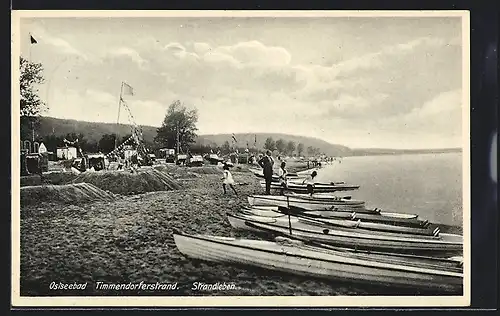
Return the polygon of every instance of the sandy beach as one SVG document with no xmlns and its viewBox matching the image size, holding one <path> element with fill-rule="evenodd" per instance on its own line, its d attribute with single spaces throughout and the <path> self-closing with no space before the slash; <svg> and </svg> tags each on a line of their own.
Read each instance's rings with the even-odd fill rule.
<svg viewBox="0 0 500 316">
<path fill-rule="evenodd" d="M 247 196 L 251 194 L 262 194 L 264 190 L 259 185 L 258 179 L 249 171 L 247 166 L 233 168 L 232 172 L 236 183 L 237 197 L 233 193 L 223 194 L 220 168 L 212 166 L 193 168 L 162 165 L 155 168 L 176 179 L 181 186 L 180 190 L 158 191 L 129 195 L 117 195 L 114 201 L 91 201 L 74 205 L 70 202 L 37 201 L 40 203 L 27 203 L 21 210 L 21 295 L 49 296 L 54 295 L 159 295 L 340 295 L 402 295 L 400 290 L 337 282 L 328 282 L 249 267 L 209 263 L 186 258 L 176 249 L 172 233 L 177 230 L 187 233 L 254 238 L 266 238 L 232 229 L 226 217 L 226 213 L 234 213 L 247 203 Z M 177 283 L 177 290 L 134 291 L 126 290 L 105 290 L 96 288 L 97 282 L 112 283 Z M 205 291 L 193 290 L 194 282 L 234 284 L 235 288 L 227 291 Z M 87 283 L 86 290 L 62 291 L 49 289 L 51 282 L 74 283 Z M 298 165 L 293 170 L 302 167 Z"/>
</svg>

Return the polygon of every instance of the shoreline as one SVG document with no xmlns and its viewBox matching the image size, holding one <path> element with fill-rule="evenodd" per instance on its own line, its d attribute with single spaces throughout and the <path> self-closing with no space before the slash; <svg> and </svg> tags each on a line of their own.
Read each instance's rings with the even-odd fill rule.
<svg viewBox="0 0 500 316">
<path fill-rule="evenodd" d="M 223 295 L 239 296 L 254 295 L 401 295 L 401 289 L 389 289 L 371 285 L 337 282 L 314 279 L 238 265 L 220 264 L 195 260 L 184 257 L 178 250 L 173 239 L 174 229 L 189 234 L 208 234 L 224 236 L 263 239 L 259 235 L 232 229 L 227 219 L 226 213 L 234 213 L 247 203 L 247 195 L 264 193 L 256 177 L 245 169 L 231 168 L 236 184 L 237 196 L 230 192 L 223 195 L 221 174 L 210 173 L 201 166 L 199 176 L 181 182 L 182 188 L 178 190 L 150 192 L 126 196 L 120 196 L 114 201 L 97 201 L 79 205 L 48 203 L 40 205 L 29 205 L 21 208 L 21 295 L 47 296 L 92 295 L 102 296 L 115 295 L 147 295 L 178 296 Z M 97 282 L 112 283 L 142 282 L 178 283 L 178 289 L 167 291 L 121 291 L 96 289 Z M 207 292 L 190 290 L 193 282 L 214 283 L 218 282 L 235 283 L 236 288 L 228 291 Z M 86 290 L 55 291 L 48 288 L 51 282 L 72 283 L 88 283 Z M 174 167 L 170 172 L 177 170 L 184 177 L 187 171 L 197 173 L 195 168 Z"/>
</svg>

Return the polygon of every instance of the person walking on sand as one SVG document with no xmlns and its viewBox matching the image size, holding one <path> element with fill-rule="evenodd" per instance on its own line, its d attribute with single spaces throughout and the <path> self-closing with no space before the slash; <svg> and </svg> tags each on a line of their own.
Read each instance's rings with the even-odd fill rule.
<svg viewBox="0 0 500 316">
<path fill-rule="evenodd" d="M 284 195 L 284 191 L 287 186 L 286 180 L 287 172 L 285 168 L 286 166 L 286 162 L 284 161 L 282 161 L 280 167 L 279 171 L 278 169 L 278 174 L 280 183 L 281 191 L 280 190 L 281 195 Z"/>
<path fill-rule="evenodd" d="M 307 184 L 307 193 L 311 196 L 313 195 L 314 189 L 315 177 L 317 176 L 317 172 L 315 171 L 313 171 L 307 178 L 303 180 L 302 184 Z"/>
<path fill-rule="evenodd" d="M 223 167 L 224 172 L 223 175 L 223 186 L 224 194 L 228 193 L 227 192 L 226 189 L 226 185 L 230 185 L 229 186 L 233 191 L 236 194 L 234 195 L 238 195 L 237 192 L 234 187 L 234 183 L 235 183 L 231 173 L 229 170 L 229 167 L 226 163 Z"/>
<path fill-rule="evenodd" d="M 266 154 L 266 155 L 261 158 L 258 163 L 263 169 L 264 179 L 265 177 L 266 189 L 266 195 L 271 195 L 270 191 L 273 173 L 273 167 L 274 161 L 272 157 L 271 156 L 271 151 L 267 149 Z"/>
</svg>

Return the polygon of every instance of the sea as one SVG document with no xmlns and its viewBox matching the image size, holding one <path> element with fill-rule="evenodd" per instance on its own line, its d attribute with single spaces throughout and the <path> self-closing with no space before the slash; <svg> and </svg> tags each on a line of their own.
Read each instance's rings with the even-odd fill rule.
<svg viewBox="0 0 500 316">
<path fill-rule="evenodd" d="M 463 188 L 462 153 L 441 153 L 437 154 L 416 154 L 345 157 L 318 170 L 317 182 L 343 181 L 347 183 L 360 185 L 359 190 L 343 192 L 343 195 L 351 195 L 353 199 L 359 199 L 365 201 L 368 208 L 378 208 L 384 211 L 417 214 L 422 218 L 434 223 L 463 227 Z"/>
</svg>

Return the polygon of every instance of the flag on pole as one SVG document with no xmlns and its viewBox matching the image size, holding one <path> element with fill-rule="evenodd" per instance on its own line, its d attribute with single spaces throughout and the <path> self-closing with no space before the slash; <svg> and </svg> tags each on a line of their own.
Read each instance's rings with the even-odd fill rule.
<svg viewBox="0 0 500 316">
<path fill-rule="evenodd" d="M 30 40 L 31 44 L 37 44 L 38 43 L 36 39 L 30 34 Z"/>
<path fill-rule="evenodd" d="M 134 95 L 133 90 L 133 88 L 131 86 L 124 82 L 123 85 L 123 95 L 132 95 L 132 96 Z"/>
</svg>

